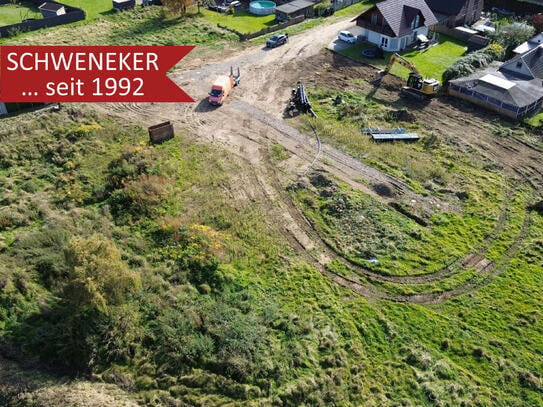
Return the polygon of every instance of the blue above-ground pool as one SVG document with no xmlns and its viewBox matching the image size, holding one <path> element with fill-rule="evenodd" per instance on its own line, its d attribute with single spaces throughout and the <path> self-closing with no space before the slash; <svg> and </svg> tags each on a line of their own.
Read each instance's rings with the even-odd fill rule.
<svg viewBox="0 0 543 407">
<path fill-rule="evenodd" d="M 269 15 L 275 13 L 276 3 L 272 1 L 266 0 L 260 0 L 256 1 L 252 1 L 249 5 L 249 12 L 256 15 Z"/>
</svg>

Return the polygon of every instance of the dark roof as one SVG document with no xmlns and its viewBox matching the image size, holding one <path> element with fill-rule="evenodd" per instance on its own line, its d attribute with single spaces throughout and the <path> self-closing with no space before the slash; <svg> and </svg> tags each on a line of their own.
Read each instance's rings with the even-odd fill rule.
<svg viewBox="0 0 543 407">
<path fill-rule="evenodd" d="M 55 12 L 63 8 L 65 6 L 64 5 L 57 3 L 49 2 L 45 2 L 38 7 L 41 10 Z"/>
<path fill-rule="evenodd" d="M 276 7 L 276 11 L 279 11 L 288 14 L 310 7 L 314 7 L 314 3 L 309 1 L 303 0 L 294 0 L 294 1 L 284 4 L 280 6 Z"/>
<path fill-rule="evenodd" d="M 376 6 L 381 13 L 396 36 L 402 36 L 412 31 L 410 25 L 416 15 L 420 13 L 423 18 L 424 26 L 430 26 L 438 23 L 437 19 L 427 5 L 424 0 L 387 0 L 376 5 Z"/>
<path fill-rule="evenodd" d="M 495 66 L 479 72 L 471 76 L 450 81 L 450 83 L 470 90 L 508 104 L 514 106 L 521 108 L 530 105 L 543 97 L 543 88 L 540 80 L 536 80 L 528 81 L 504 75 L 499 71 L 497 71 Z M 514 85 L 506 88 L 495 85 L 486 81 L 480 79 L 487 75 L 498 78 L 498 80 L 504 80 Z"/>
<path fill-rule="evenodd" d="M 543 45 L 539 45 L 539 46 L 528 51 L 523 54 L 516 56 L 503 64 L 499 69 L 506 74 L 517 76 L 526 79 L 543 79 Z M 526 74 L 519 73 L 516 67 L 518 63 L 522 63 L 522 67 Z"/>
<path fill-rule="evenodd" d="M 458 15 L 465 4 L 467 0 L 425 0 L 431 10 L 438 13 L 447 15 L 449 16 L 454 15 Z"/>
</svg>

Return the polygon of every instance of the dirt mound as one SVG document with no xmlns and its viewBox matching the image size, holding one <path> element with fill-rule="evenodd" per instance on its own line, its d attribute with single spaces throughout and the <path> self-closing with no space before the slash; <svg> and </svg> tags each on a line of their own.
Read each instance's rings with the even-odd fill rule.
<svg viewBox="0 0 543 407">
<path fill-rule="evenodd" d="M 542 215 L 543 215 L 543 200 L 531 206 L 530 209 L 531 209 L 537 212 Z"/>
<path fill-rule="evenodd" d="M 372 189 L 379 195 L 385 197 L 391 197 L 395 195 L 394 192 L 388 185 L 379 183 L 381 184 L 376 184 L 372 185 Z"/>
<path fill-rule="evenodd" d="M 316 172 L 310 175 L 310 182 L 313 186 L 318 187 L 331 187 L 333 184 L 331 180 L 321 173 L 320 172 Z"/>
<path fill-rule="evenodd" d="M 416 118 L 415 115 L 404 109 L 400 109 L 402 110 L 398 110 L 391 112 L 392 117 L 397 121 L 407 122 L 412 123 L 416 122 Z"/>
</svg>

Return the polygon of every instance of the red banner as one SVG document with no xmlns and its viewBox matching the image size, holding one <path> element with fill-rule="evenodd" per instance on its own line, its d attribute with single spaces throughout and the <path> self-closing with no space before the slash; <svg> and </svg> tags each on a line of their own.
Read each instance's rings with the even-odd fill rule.
<svg viewBox="0 0 543 407">
<path fill-rule="evenodd" d="M 195 101 L 166 76 L 167 71 L 192 50 L 195 46 L 0 46 L 0 101 L 5 102 L 192 102 Z"/>
</svg>

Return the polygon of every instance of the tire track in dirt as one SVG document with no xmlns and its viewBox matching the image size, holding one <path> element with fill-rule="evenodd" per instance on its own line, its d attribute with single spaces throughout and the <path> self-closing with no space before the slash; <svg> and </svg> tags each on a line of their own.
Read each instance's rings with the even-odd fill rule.
<svg viewBox="0 0 543 407">
<path fill-rule="evenodd" d="M 330 172 L 335 173 L 339 178 L 353 186 L 369 194 L 380 201 L 387 203 L 387 200 L 365 185 L 354 181 L 355 178 L 362 178 L 366 179 L 371 183 L 375 182 L 387 185 L 393 190 L 395 190 L 399 193 L 426 205 L 429 212 L 435 203 L 435 198 L 432 202 L 427 198 L 414 192 L 402 181 L 379 171 L 374 168 L 362 163 L 354 158 L 326 144 L 321 142 L 322 155 L 328 159 L 329 165 L 320 164 L 321 166 L 331 168 Z M 283 135 L 302 145 L 312 145 L 313 140 L 309 137 L 301 133 L 295 128 L 280 120 L 260 109 L 243 101 L 235 99 L 230 106 L 273 128 Z M 444 202 L 439 202 L 442 208 L 448 207 Z M 346 179 L 346 170 L 352 174 Z"/>
<path fill-rule="evenodd" d="M 306 258 L 325 275 L 329 276 L 335 282 L 369 298 L 378 299 L 385 299 L 402 302 L 427 303 L 439 303 L 456 296 L 465 294 L 475 290 L 491 281 L 490 277 L 479 283 L 475 284 L 468 282 L 451 290 L 440 293 L 434 293 L 410 295 L 386 292 L 380 287 L 376 287 L 370 282 L 388 282 L 398 284 L 421 284 L 438 281 L 450 276 L 452 271 L 459 267 L 472 266 L 472 260 L 467 256 L 476 256 L 484 258 L 480 252 L 457 259 L 454 263 L 433 274 L 417 276 L 388 276 L 373 272 L 358 265 L 338 254 L 330 244 L 319 237 L 318 233 L 307 219 L 303 216 L 279 183 L 278 178 L 271 187 L 264 182 L 261 175 L 255 175 L 254 178 L 271 202 L 281 202 L 284 224 L 284 230 L 289 237 L 289 241 L 302 248 Z M 304 146 L 308 144 L 308 138 L 294 129 L 259 110 L 256 119 L 264 122 L 283 134 L 287 135 Z M 123 115 L 127 114 L 134 119 L 151 118 L 156 120 L 158 112 L 154 112 L 151 105 L 143 106 L 139 104 L 118 104 L 113 106 L 112 110 Z M 335 272 L 324 266 L 334 258 L 368 279 L 371 284 L 366 284 Z M 493 233 L 486 238 L 486 248 L 504 226 L 506 214 L 503 210 Z M 184 109 L 188 115 L 184 115 L 184 122 L 196 121 L 195 125 L 199 125 L 198 114 L 188 109 Z M 350 166 L 358 167 L 355 160 L 340 153 L 336 156 Z M 496 275 L 494 264 L 486 264 L 481 272 L 492 276 Z M 278 210 L 272 205 L 267 205 L 270 211 Z M 520 243 L 518 238 L 515 243 L 516 248 Z M 249 140 L 259 142 L 252 137 L 248 137 Z M 305 159 L 309 162 L 310 156 L 306 155 Z M 509 248 L 508 256 L 514 252 Z M 268 169 L 268 179 L 271 174 Z M 503 265 L 497 270 L 503 270 Z M 235 108 L 237 103 L 232 103 Z M 250 116 L 255 118 L 254 113 Z"/>
<path fill-rule="evenodd" d="M 348 267 L 358 272 L 370 281 L 400 284 L 425 284 L 440 281 L 454 274 L 455 269 L 464 268 L 463 264 L 472 256 L 477 256 L 481 258 L 481 262 L 477 262 L 476 267 L 480 263 L 479 274 L 492 272 L 493 264 L 483 261 L 485 250 L 503 228 L 506 220 L 506 207 L 502 208 L 502 212 L 492 233 L 486 237 L 482 249 L 474 254 L 468 254 L 433 274 L 413 276 L 395 276 L 385 275 L 368 270 L 339 255 L 328 242 L 320 238 L 309 221 L 299 211 L 291 201 L 289 197 L 282 197 L 283 201 L 289 214 L 289 218 L 298 225 L 295 231 L 292 226 L 285 228 L 293 237 L 296 242 L 307 250 L 317 247 L 320 251 L 319 256 L 312 256 L 313 263 L 317 265 L 321 271 L 325 271 L 327 275 L 335 274 L 337 278 L 352 287 L 357 284 L 364 287 L 356 290 L 376 298 L 386 298 L 390 300 L 423 303 L 427 302 L 432 303 L 438 301 L 436 294 L 421 294 L 414 296 L 385 292 L 381 288 L 365 286 L 360 282 L 329 270 L 323 266 L 331 259 L 336 259 Z M 237 108 L 243 112 L 273 128 L 282 134 L 302 144 L 311 144 L 311 139 L 290 126 L 259 109 L 242 101 L 234 100 L 230 106 Z M 367 169 L 364 165 L 353 158 L 331 148 L 333 156 L 351 167 Z M 444 291 L 441 298 L 449 298 L 457 293 L 462 293 L 467 290 L 461 287 L 471 287 L 468 282 L 450 291 Z M 279 191 L 281 187 L 276 185 L 275 190 Z M 384 174 L 387 181 L 392 178 Z M 447 297 L 446 292 L 454 293 Z M 404 186 L 400 180 L 400 187 Z M 508 201 L 504 198 L 504 205 Z"/>
<path fill-rule="evenodd" d="M 338 284 L 350 287 L 354 291 L 366 297 L 423 303 L 439 302 L 477 289 L 503 270 L 502 266 L 484 262 L 484 258 L 479 252 L 467 255 L 436 273 L 431 274 L 434 283 L 450 276 L 455 269 L 472 265 L 480 268 L 480 273 L 490 276 L 480 283 L 466 284 L 440 294 L 422 294 L 414 296 L 384 292 L 382 287 L 376 287 L 370 281 L 404 284 L 428 283 L 427 276 L 390 276 L 394 281 L 383 280 L 389 277 L 366 270 L 360 274 L 370 280 L 369 285 L 335 273 L 325 268 L 326 261 L 336 258 L 352 270 L 363 267 L 350 264 L 319 237 L 318 233 L 296 207 L 280 183 L 269 182 L 270 174 L 277 175 L 273 169 L 264 170 L 256 165 L 262 154 L 255 154 L 256 150 L 269 140 L 281 143 L 301 161 L 310 162 L 314 155 L 314 142 L 275 116 L 281 110 L 275 106 L 283 102 L 281 98 L 290 90 L 287 84 L 295 82 L 295 77 L 300 78 L 300 71 L 281 69 L 289 64 L 302 60 L 314 70 L 316 66 L 310 58 L 318 53 L 320 46 L 312 30 L 301 35 L 293 36 L 293 40 L 278 52 L 257 49 L 245 50 L 239 54 L 218 63 L 208 64 L 191 71 L 173 73 L 173 78 L 195 98 L 202 100 L 196 107 L 178 104 L 165 108 L 149 105 L 117 105 L 112 108 L 115 114 L 146 125 L 154 124 L 159 120 L 169 120 L 195 131 L 201 139 L 218 143 L 248 161 L 256 174 L 254 181 L 270 200 L 266 205 L 274 213 L 281 213 L 285 234 L 294 247 L 305 249 L 301 253 Z M 353 187 L 359 189 L 381 201 L 387 201 L 365 185 L 358 183 L 355 179 L 362 178 L 388 185 L 401 196 L 414 199 L 429 205 L 426 198 L 413 193 L 405 183 L 388 176 L 333 148 L 323 144 L 323 156 L 327 159 L 319 165 Z M 480 138 L 471 135 L 467 140 L 462 139 L 464 130 L 458 110 L 438 100 L 430 102 L 433 107 L 441 108 L 442 114 L 436 115 L 433 109 L 423 108 L 419 114 L 425 117 L 425 123 L 434 123 L 436 131 L 451 129 L 448 139 L 458 139 L 461 145 L 482 152 L 494 162 L 499 162 L 505 156 L 522 154 L 533 149 L 516 145 L 502 145 L 497 153 L 493 150 L 488 137 Z M 203 101 L 212 76 L 227 73 L 231 67 L 240 65 L 242 70 L 241 90 L 235 90 L 222 108 L 211 111 Z M 531 174 L 535 176 L 534 187 L 540 185 L 536 168 L 537 156 L 528 160 L 528 165 L 516 166 L 508 162 L 507 167 L 519 172 L 523 179 Z M 490 126 L 471 120 L 471 128 L 481 128 L 481 133 L 491 134 Z M 240 123 L 244 113 L 249 121 L 241 127 L 229 124 L 232 119 Z M 339 24 L 326 28 L 328 35 L 336 35 Z M 215 129 L 226 124 L 225 129 L 215 133 Z M 497 235 L 500 229 L 499 219 L 495 229 Z M 278 208 L 274 208 L 273 202 L 281 202 Z M 244 141 L 251 144 L 251 148 L 243 146 Z M 518 240 L 517 249 L 523 237 L 519 234 Z M 256 103 L 267 111 L 255 107 Z M 261 123 L 254 127 L 255 120 Z M 265 131 L 266 126 L 274 131 Z M 276 80 L 281 75 L 282 81 Z"/>
<path fill-rule="evenodd" d="M 483 274 L 487 276 L 482 282 L 473 282 L 469 281 L 464 284 L 449 291 L 445 291 L 441 293 L 432 294 L 416 295 L 410 297 L 410 302 L 430 304 L 438 304 L 452 298 L 468 294 L 481 288 L 489 284 L 504 271 L 518 250 L 525 238 L 530 224 L 530 215 L 528 211 L 525 211 L 523 223 L 520 231 L 517 235 L 512 243 L 507 250 L 501 261 L 498 265 L 492 263 L 485 267 Z"/>
<path fill-rule="evenodd" d="M 397 276 L 385 275 L 371 271 L 354 263 L 337 252 L 326 240 L 321 238 L 309 220 L 304 216 L 281 186 L 276 178 L 269 162 L 267 164 L 269 176 L 273 179 L 274 189 L 281 197 L 282 204 L 288 213 L 290 220 L 296 224 L 299 229 L 295 231 L 291 228 L 285 228 L 294 238 L 298 245 L 302 247 L 307 253 L 317 246 L 321 253 L 309 256 L 322 273 L 329 276 L 336 282 L 366 296 L 404 302 L 412 302 L 421 304 L 439 303 L 456 296 L 463 295 L 475 290 L 489 283 L 492 279 L 488 277 L 478 284 L 470 280 L 458 286 L 451 290 L 434 293 L 407 295 L 383 291 L 381 287 L 369 286 L 326 268 L 326 264 L 332 259 L 337 260 L 353 270 L 357 271 L 370 281 L 389 282 L 402 285 L 409 284 L 424 284 L 441 281 L 445 278 L 452 276 L 455 270 L 459 268 L 476 268 L 479 275 L 484 274 L 495 277 L 506 265 L 500 266 L 498 272 L 494 271 L 496 265 L 484 257 L 485 253 L 498 234 L 505 226 L 507 215 L 507 203 L 509 199 L 509 193 L 504 198 L 501 212 L 493 231 L 485 238 L 479 251 L 464 256 L 437 272 L 429 275 L 409 276 Z M 528 219 L 526 214 L 521 232 L 516 238 L 506 254 L 506 258 L 510 259 L 524 238 Z M 300 234 L 304 234 L 304 239 L 300 238 Z M 310 247 L 306 242 L 311 242 Z"/>
</svg>

